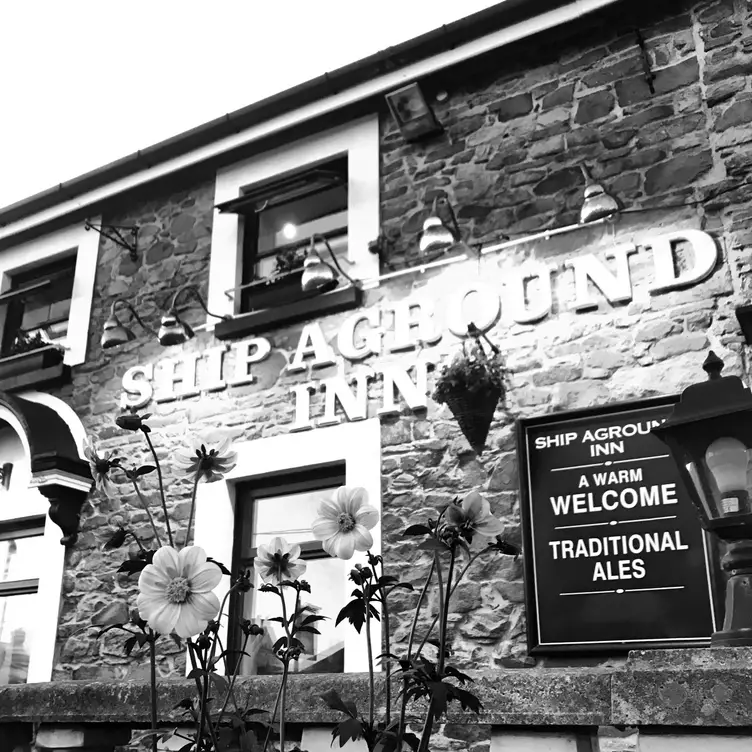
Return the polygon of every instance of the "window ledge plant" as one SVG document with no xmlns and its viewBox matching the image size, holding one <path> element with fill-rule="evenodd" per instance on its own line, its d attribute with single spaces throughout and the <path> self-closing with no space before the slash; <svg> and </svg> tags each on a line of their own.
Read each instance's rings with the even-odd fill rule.
<svg viewBox="0 0 752 752">
<path fill-rule="evenodd" d="M 119 548 L 132 539 L 137 550 L 119 566 L 118 572 L 139 576 L 137 606 L 129 623 L 98 626 L 98 637 L 117 629 L 125 633 L 124 652 L 149 650 L 152 728 L 139 738 L 157 752 L 159 740 L 178 739 L 180 752 L 246 752 L 286 750 L 286 699 L 290 667 L 306 650 L 301 635 L 318 632 L 315 624 L 327 618 L 300 596 L 311 593 L 299 547 L 279 537 L 260 547 L 253 566 L 262 581 L 258 593 L 279 599 L 281 614 L 273 619 L 284 631 L 271 649 L 282 670 L 273 708 L 251 708 L 239 701 L 234 690 L 238 669 L 225 676 L 225 665 L 239 666 L 235 658 L 254 650 L 254 642 L 262 639 L 264 628 L 244 618 L 238 622 L 243 641 L 239 651 L 221 641 L 220 621 L 231 616 L 226 610 L 232 592 L 253 589 L 251 570 L 231 572 L 199 547 L 189 545 L 198 483 L 222 481 L 238 460 L 227 441 L 216 444 L 197 441 L 188 453 L 176 452 L 174 464 L 191 482 L 190 510 L 184 538 L 173 533 L 162 471 L 145 415 L 124 414 L 115 421 L 122 429 L 143 433 L 154 464 L 129 467 L 114 451 L 101 452 L 93 439 L 88 439 L 83 452 L 89 461 L 97 492 L 110 497 L 116 493 L 111 475 L 121 473 L 130 484 L 149 521 L 151 535 L 138 537 L 132 530 L 120 526 L 103 547 L 108 550 Z M 469 691 L 470 677 L 448 662 L 452 642 L 449 617 L 451 599 L 465 574 L 479 557 L 520 554 L 517 548 L 502 538 L 503 524 L 492 515 L 489 503 L 475 490 L 436 512 L 435 516 L 405 529 L 404 535 L 422 540 L 417 546 L 432 562 L 418 597 L 406 651 L 393 654 L 390 642 L 389 596 L 396 590 L 414 590 L 412 585 L 384 572 L 384 557 L 372 554 L 373 540 L 370 530 L 378 523 L 378 511 L 368 503 L 365 489 L 342 487 L 320 505 L 310 530 L 329 555 L 349 561 L 357 551 L 366 555 L 364 564 L 356 563 L 348 576 L 354 586 L 351 599 L 336 616 L 336 626 L 348 621 L 365 640 L 369 667 L 369 701 L 362 709 L 333 690 L 322 694 L 320 700 L 344 715 L 332 733 L 341 748 L 349 740 L 364 739 L 369 752 L 426 752 L 435 726 L 452 702 L 477 713 L 483 708 L 480 699 Z M 187 722 L 178 728 L 157 728 L 156 651 L 160 640 L 186 641 L 196 693 L 178 702 Z M 156 472 L 164 528 L 158 526 L 142 479 Z M 438 612 L 427 629 L 419 629 L 421 610 L 426 606 L 430 589 L 437 591 Z M 377 661 L 385 672 L 385 714 L 377 718 L 375 673 Z M 415 733 L 407 727 L 408 710 L 414 715 L 414 701 L 424 701 L 424 720 Z M 383 623 L 383 646 L 372 644 L 373 619 Z M 222 602 L 213 591 L 224 577 L 230 577 L 230 586 Z M 428 658 L 427 645 L 437 648 L 436 657 Z M 475 538 L 486 539 L 486 545 L 473 547 Z"/>
</svg>

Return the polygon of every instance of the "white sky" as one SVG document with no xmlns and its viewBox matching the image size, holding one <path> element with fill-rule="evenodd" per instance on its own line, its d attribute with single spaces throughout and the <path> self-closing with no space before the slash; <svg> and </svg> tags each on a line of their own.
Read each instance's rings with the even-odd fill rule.
<svg viewBox="0 0 752 752">
<path fill-rule="evenodd" d="M 229 0 L 1 0 L 0 5 L 0 208 L 264 97 L 495 4 L 498 0 L 281 0 L 274 2 Z"/>
</svg>

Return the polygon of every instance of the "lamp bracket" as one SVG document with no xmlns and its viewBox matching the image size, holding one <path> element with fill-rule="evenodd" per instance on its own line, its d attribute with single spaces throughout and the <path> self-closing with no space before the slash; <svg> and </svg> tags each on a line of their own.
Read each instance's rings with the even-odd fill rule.
<svg viewBox="0 0 752 752">
<path fill-rule="evenodd" d="M 737 319 L 740 325 L 747 345 L 752 345 L 752 304 L 738 306 L 735 311 Z"/>
<path fill-rule="evenodd" d="M 138 261 L 138 240 L 139 226 L 95 225 L 87 220 L 84 225 L 85 231 L 92 229 L 122 248 L 128 250 L 131 261 Z M 123 232 L 128 233 L 132 236 L 130 241 L 124 237 Z"/>
</svg>

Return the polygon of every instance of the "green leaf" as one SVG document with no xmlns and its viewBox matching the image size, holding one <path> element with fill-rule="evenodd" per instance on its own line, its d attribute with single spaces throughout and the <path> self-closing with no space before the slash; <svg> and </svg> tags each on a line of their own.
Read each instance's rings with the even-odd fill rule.
<svg viewBox="0 0 752 752">
<path fill-rule="evenodd" d="M 328 619 L 329 617 L 321 615 L 314 615 L 316 614 L 307 616 L 301 623 L 301 626 L 304 626 L 313 623 L 317 621 L 324 620 Z"/>
<path fill-rule="evenodd" d="M 124 644 L 125 655 L 131 656 L 130 655 L 137 642 L 138 635 L 134 635 L 126 640 Z"/>
<path fill-rule="evenodd" d="M 448 548 L 448 546 L 434 538 L 428 538 L 416 547 L 420 550 L 435 551 L 446 551 Z"/>
<path fill-rule="evenodd" d="M 330 708 L 343 712 L 352 718 L 357 718 L 357 708 L 354 702 L 344 701 L 336 690 L 332 689 L 322 694 L 321 697 Z"/>
<path fill-rule="evenodd" d="M 218 691 L 224 695 L 226 695 L 229 690 L 229 684 L 226 678 L 214 672 L 210 673 L 210 678 L 217 688 Z"/>
<path fill-rule="evenodd" d="M 130 559 L 123 562 L 117 570 L 118 573 L 126 573 L 127 575 L 131 575 L 135 573 L 140 573 L 148 565 L 147 561 L 139 559 Z"/>
<path fill-rule="evenodd" d="M 193 679 L 197 678 L 202 677 L 204 673 L 202 669 L 197 667 L 192 669 L 187 676 L 188 679 Z"/>
<path fill-rule="evenodd" d="M 296 628 L 296 632 L 306 632 L 316 634 L 321 634 L 319 630 L 314 627 L 305 625 L 301 625 Z"/>
<path fill-rule="evenodd" d="M 143 465 L 136 469 L 135 473 L 137 477 L 139 477 L 150 473 L 156 470 L 156 466 L 152 465 Z"/>
<path fill-rule="evenodd" d="M 363 733 L 363 729 L 361 721 L 356 718 L 349 718 L 337 725 L 332 733 L 333 739 L 339 738 L 339 747 L 344 747 L 349 740 L 356 741 L 362 737 Z"/>
<path fill-rule="evenodd" d="M 230 576 L 231 574 L 230 570 L 227 569 L 222 563 L 217 561 L 211 557 L 207 557 L 206 561 L 213 563 L 218 566 L 223 575 L 227 575 Z"/>
<path fill-rule="evenodd" d="M 416 524 L 408 527 L 403 533 L 403 537 L 409 536 L 426 535 L 430 535 L 433 531 L 428 526 L 420 524 Z"/>
</svg>

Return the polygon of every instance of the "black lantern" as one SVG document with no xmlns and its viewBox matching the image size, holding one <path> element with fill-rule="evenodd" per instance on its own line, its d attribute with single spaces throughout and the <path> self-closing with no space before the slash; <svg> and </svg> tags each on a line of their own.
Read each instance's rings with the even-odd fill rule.
<svg viewBox="0 0 752 752">
<path fill-rule="evenodd" d="M 699 513 L 703 527 L 728 543 L 727 550 L 721 561 L 722 568 L 729 574 L 726 597 L 726 610 L 723 630 L 714 634 L 711 640 L 711 646 L 752 645 L 752 505 L 750 495 L 752 487 L 752 393 L 737 376 L 721 376 L 723 362 L 711 350 L 703 365 L 709 380 L 688 387 L 666 421 L 653 431 L 669 448 L 684 482 Z"/>
</svg>

